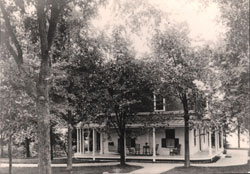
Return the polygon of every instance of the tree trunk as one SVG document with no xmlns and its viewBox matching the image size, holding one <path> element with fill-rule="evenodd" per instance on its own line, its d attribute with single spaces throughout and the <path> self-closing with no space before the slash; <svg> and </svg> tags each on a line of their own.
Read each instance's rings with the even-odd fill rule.
<svg viewBox="0 0 250 174">
<path fill-rule="evenodd" d="M 29 138 L 25 138 L 25 143 L 26 153 L 26 157 L 29 158 L 30 156 L 30 139 Z"/>
<path fill-rule="evenodd" d="M 8 150 L 9 164 L 9 174 L 12 174 L 12 135 L 10 135 L 8 145 Z"/>
<path fill-rule="evenodd" d="M 51 167 L 50 146 L 50 124 L 49 105 L 48 88 L 48 84 L 46 79 L 48 76 L 49 71 L 50 73 L 50 68 L 49 64 L 48 59 L 43 59 L 41 63 L 41 68 L 39 76 L 39 81 L 37 85 L 37 91 L 38 95 L 37 104 L 38 126 L 38 135 L 39 155 L 39 163 L 38 167 L 39 171 L 39 174 L 51 174 Z"/>
<path fill-rule="evenodd" d="M 248 126 L 249 139 L 249 146 L 248 155 L 250 158 L 250 123 Z"/>
<path fill-rule="evenodd" d="M 1 132 L 0 142 L 1 148 L 0 146 L 1 152 L 1 158 L 5 157 L 4 156 L 4 151 L 3 146 L 4 148 L 3 143 L 3 133 Z"/>
<path fill-rule="evenodd" d="M 67 161 L 67 170 L 72 170 L 72 127 L 73 129 L 72 124 L 72 120 L 71 120 L 72 118 L 71 111 L 68 111 L 68 146 Z"/>
<path fill-rule="evenodd" d="M 119 136 L 120 140 L 120 165 L 125 166 L 126 165 L 125 154 L 126 153 L 125 148 L 125 140 L 124 142 L 125 136 L 125 129 L 122 129 L 120 133 L 120 138 Z"/>
<path fill-rule="evenodd" d="M 189 140 L 189 119 L 188 104 L 187 97 L 185 93 L 183 96 L 182 103 L 183 101 L 184 115 L 184 134 L 185 138 L 184 136 L 185 146 L 185 161 L 184 166 L 186 167 L 190 167 L 190 157 Z"/>
<path fill-rule="evenodd" d="M 49 86 L 51 66 L 51 61 L 49 53 L 49 48 L 47 28 L 45 7 L 46 9 L 46 1 L 42 0 L 38 0 L 37 3 L 37 14 L 39 27 L 40 45 L 41 52 L 40 55 L 41 64 L 40 65 L 40 70 L 37 84 L 36 89 L 37 87 L 37 99 L 36 103 L 38 120 L 38 133 L 39 155 L 39 161 L 38 168 L 39 174 L 52 174 L 51 168 L 50 145 L 50 128 L 49 95 Z"/>
<path fill-rule="evenodd" d="M 38 100 L 37 107 L 37 115 L 39 116 L 38 121 L 38 136 L 39 154 L 39 165 L 38 163 L 39 174 L 51 174 L 51 167 L 50 148 L 50 125 L 49 110 L 48 103 L 44 101 L 39 102 Z"/>
<path fill-rule="evenodd" d="M 51 151 L 50 150 L 51 154 L 51 160 L 53 160 L 53 127 L 51 124 L 50 129 L 50 149 Z"/>
<path fill-rule="evenodd" d="M 237 126 L 238 134 L 238 148 L 240 148 L 240 125 Z"/>
</svg>

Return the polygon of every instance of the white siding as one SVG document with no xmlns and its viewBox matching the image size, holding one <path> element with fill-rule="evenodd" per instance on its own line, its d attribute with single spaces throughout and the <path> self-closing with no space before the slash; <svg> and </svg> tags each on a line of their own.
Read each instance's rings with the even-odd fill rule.
<svg viewBox="0 0 250 174">
<path fill-rule="evenodd" d="M 150 151 L 152 154 L 153 150 L 152 148 L 153 146 L 153 141 L 152 136 L 153 138 L 153 133 L 152 128 L 144 128 L 146 129 L 141 129 L 138 131 L 139 129 L 132 129 L 132 132 L 140 132 L 136 138 L 136 144 L 140 144 L 140 152 L 142 155 L 143 151 L 143 146 L 145 145 L 146 141 L 150 147 Z M 157 154 L 160 155 L 169 155 L 170 153 L 170 148 L 168 148 L 162 147 L 161 140 L 163 138 L 165 138 L 165 129 L 168 129 L 166 128 L 156 128 L 155 134 L 156 136 L 156 144 L 159 144 Z M 109 152 L 108 146 L 108 142 L 114 142 L 114 148 L 116 153 L 118 149 L 118 138 L 119 138 L 115 131 L 114 132 L 110 134 L 109 139 L 107 134 L 103 134 L 103 138 L 104 144 L 103 142 L 104 148 L 103 146 L 104 152 L 105 154 L 115 152 Z M 196 129 L 196 146 L 194 146 L 194 129 L 193 129 L 189 131 L 190 155 L 191 155 L 196 153 L 200 151 L 199 142 L 199 131 L 200 130 Z M 175 129 L 175 138 L 179 138 L 179 144 L 181 144 L 181 152 L 180 150 L 181 155 L 184 155 L 184 146 L 185 148 L 184 141 L 184 128 L 168 128 L 171 129 Z M 204 135 L 202 131 L 201 139 L 202 151 L 208 150 L 208 137 L 207 133 Z M 204 141 L 204 137 L 205 135 L 205 144 Z"/>
</svg>

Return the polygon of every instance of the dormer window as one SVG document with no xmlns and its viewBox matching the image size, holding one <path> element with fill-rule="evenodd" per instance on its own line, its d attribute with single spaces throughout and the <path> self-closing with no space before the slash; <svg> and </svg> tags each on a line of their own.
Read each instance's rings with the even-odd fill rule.
<svg viewBox="0 0 250 174">
<path fill-rule="evenodd" d="M 159 94 L 155 94 L 154 97 L 154 111 L 165 111 L 165 98 Z"/>
</svg>

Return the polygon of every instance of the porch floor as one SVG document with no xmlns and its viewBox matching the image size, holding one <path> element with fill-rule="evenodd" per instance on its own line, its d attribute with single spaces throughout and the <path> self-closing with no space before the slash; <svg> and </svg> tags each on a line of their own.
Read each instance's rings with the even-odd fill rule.
<svg viewBox="0 0 250 174">
<path fill-rule="evenodd" d="M 126 160 L 136 160 L 163 161 L 184 161 L 184 155 L 171 155 L 173 156 L 167 155 L 156 155 L 155 157 L 151 155 L 126 155 Z M 212 162 L 215 157 L 219 155 L 223 152 L 223 149 L 215 150 L 213 149 L 211 154 L 210 155 L 208 150 L 198 152 L 190 156 L 190 160 L 193 162 Z M 84 153 L 86 154 L 80 153 L 75 153 L 74 156 L 76 158 L 90 159 L 97 160 L 117 160 L 120 158 L 119 154 L 101 154 L 97 152 L 96 152 L 94 156 L 91 152 L 89 153 Z"/>
</svg>

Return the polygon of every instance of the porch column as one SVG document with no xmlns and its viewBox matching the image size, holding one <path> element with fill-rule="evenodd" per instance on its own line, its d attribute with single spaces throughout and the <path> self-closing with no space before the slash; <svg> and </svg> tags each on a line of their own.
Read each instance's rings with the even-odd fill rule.
<svg viewBox="0 0 250 174">
<path fill-rule="evenodd" d="M 155 128 L 153 128 L 153 162 L 155 162 L 156 150 L 155 137 Z"/>
<path fill-rule="evenodd" d="M 77 128 L 77 153 L 79 153 L 79 128 Z"/>
<path fill-rule="evenodd" d="M 80 128 L 79 131 L 79 139 L 80 147 L 79 150 L 80 148 L 80 153 L 82 153 L 82 128 Z"/>
<path fill-rule="evenodd" d="M 84 131 L 84 127 L 82 130 L 82 137 L 83 141 L 82 139 L 82 145 L 83 147 L 82 152 L 85 153 L 85 142 Z"/>
<path fill-rule="evenodd" d="M 95 140 L 95 129 L 93 127 L 93 140 L 91 141 L 93 141 L 92 145 L 93 143 L 92 150 L 93 148 L 92 152 L 93 160 L 95 160 L 95 145 L 96 147 L 95 143 L 96 145 Z"/>
<path fill-rule="evenodd" d="M 88 153 L 90 153 L 90 131 L 88 127 Z"/>
<path fill-rule="evenodd" d="M 103 154 L 103 135 L 101 131 L 100 134 L 100 154 Z"/>
<path fill-rule="evenodd" d="M 218 148 L 218 134 L 216 130 L 215 132 L 215 149 L 217 152 Z"/>
<path fill-rule="evenodd" d="M 209 155 L 212 155 L 212 138 L 211 134 L 212 134 L 210 130 L 209 129 L 208 135 L 209 133 L 208 137 L 209 135 L 209 143 L 208 141 L 209 145 Z"/>
</svg>

